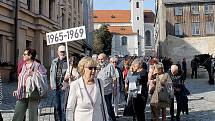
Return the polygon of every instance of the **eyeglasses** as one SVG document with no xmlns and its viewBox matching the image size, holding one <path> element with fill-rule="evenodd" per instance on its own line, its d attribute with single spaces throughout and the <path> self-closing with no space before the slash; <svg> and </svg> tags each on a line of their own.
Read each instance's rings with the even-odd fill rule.
<svg viewBox="0 0 215 121">
<path fill-rule="evenodd" d="M 65 53 L 65 51 L 60 51 L 60 53 Z"/>
<path fill-rule="evenodd" d="M 111 62 L 114 63 L 118 63 L 115 61 Z"/>
<path fill-rule="evenodd" d="M 23 56 L 27 56 L 29 54 L 23 53 Z"/>
<path fill-rule="evenodd" d="M 97 70 L 97 67 L 84 67 L 87 68 L 90 70 L 95 69 L 93 70 Z"/>
</svg>

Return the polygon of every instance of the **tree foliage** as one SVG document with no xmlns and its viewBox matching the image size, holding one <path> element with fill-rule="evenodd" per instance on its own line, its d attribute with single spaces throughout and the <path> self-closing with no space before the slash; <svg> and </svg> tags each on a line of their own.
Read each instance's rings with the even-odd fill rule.
<svg viewBox="0 0 215 121">
<path fill-rule="evenodd" d="M 110 55 L 111 53 L 112 36 L 112 35 L 108 29 L 108 25 L 102 25 L 99 29 L 95 30 L 94 34 L 93 47 L 94 51 L 96 51 L 96 53 L 105 53 L 106 55 Z"/>
</svg>

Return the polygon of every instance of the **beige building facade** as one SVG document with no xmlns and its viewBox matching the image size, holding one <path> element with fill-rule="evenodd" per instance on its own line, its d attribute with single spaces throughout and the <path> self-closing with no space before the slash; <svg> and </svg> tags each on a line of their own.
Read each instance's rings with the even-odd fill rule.
<svg viewBox="0 0 215 121">
<path fill-rule="evenodd" d="M 68 42 L 69 54 L 78 53 L 76 54 L 85 53 L 89 54 L 92 49 L 93 27 L 92 18 L 93 4 L 93 0 L 0 0 L 0 59 L 1 63 L 5 62 L 12 66 L 9 68 L 0 66 L 0 76 L 5 80 L 9 80 L 10 76 L 10 71 L 16 68 L 19 60 L 22 59 L 22 56 L 24 49 L 30 47 L 36 49 L 37 53 L 37 58 L 44 64 L 47 69 L 49 69 L 51 61 L 57 56 L 57 48 L 60 44 L 56 45 L 47 46 L 46 41 L 46 33 L 59 30 L 81 26 L 85 25 L 86 29 L 87 39 L 73 42 Z M 15 18 L 17 14 L 17 19 Z M 17 24 L 17 29 L 15 28 Z M 15 3 L 18 1 L 18 4 Z"/>
<path fill-rule="evenodd" d="M 0 59 L 7 62 L 12 65 L 16 65 L 17 61 L 22 58 L 22 54 L 25 48 L 29 47 L 37 49 L 37 58 L 47 67 L 49 67 L 51 60 L 56 57 L 56 50 L 59 45 L 55 45 L 47 46 L 46 41 L 46 33 L 63 29 L 71 28 L 80 26 L 85 25 L 87 30 L 87 39 L 82 41 L 70 42 L 68 43 L 69 49 L 70 54 L 75 53 L 83 53 L 91 51 L 92 45 L 91 39 L 92 33 L 90 33 L 94 24 L 90 25 L 92 21 L 91 18 L 92 4 L 93 6 L 92 0 L 18 0 L 18 18 L 19 19 L 15 20 L 16 10 L 16 0 L 0 0 Z M 14 30 L 17 21 L 17 31 Z M 16 58 L 16 63 L 15 63 L 14 59 Z M 16 35 L 17 33 L 17 39 Z"/>
<path fill-rule="evenodd" d="M 215 55 L 215 47 L 214 49 L 215 41 L 215 0 L 156 0 L 156 9 L 155 32 L 155 36 L 156 50 L 159 56 L 164 57 L 168 57 L 172 58 L 174 62 L 179 61 L 186 57 L 188 65 L 188 68 L 190 68 L 190 62 L 194 55 L 203 54 L 211 54 Z"/>
</svg>

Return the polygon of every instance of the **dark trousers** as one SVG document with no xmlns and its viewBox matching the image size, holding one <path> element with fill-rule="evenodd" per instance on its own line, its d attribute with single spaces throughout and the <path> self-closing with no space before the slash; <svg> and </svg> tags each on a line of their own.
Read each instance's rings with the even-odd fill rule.
<svg viewBox="0 0 215 121">
<path fill-rule="evenodd" d="M 185 80 L 187 76 L 187 70 L 182 70 L 184 71 L 183 76 Z"/>
<path fill-rule="evenodd" d="M 111 121 L 116 121 L 116 119 L 112 105 L 112 92 L 111 94 L 105 95 L 104 95 L 107 108 L 109 117 L 113 120 Z"/>
<path fill-rule="evenodd" d="M 65 96 L 64 95 L 64 90 L 63 92 L 60 88 L 59 90 L 54 90 L 54 95 L 55 101 L 54 105 L 55 103 L 54 108 L 54 112 L 55 116 L 54 114 L 55 120 L 56 121 L 66 121 L 65 105 L 64 102 L 65 104 L 64 100 Z"/>
<path fill-rule="evenodd" d="M 176 121 L 180 121 L 180 115 L 182 108 L 177 100 L 178 96 L 177 98 L 176 96 L 177 108 Z M 175 118 L 174 115 L 174 98 L 172 98 L 171 101 L 170 113 L 171 117 L 171 121 L 175 121 L 174 118 Z"/>
<path fill-rule="evenodd" d="M 174 121 L 174 98 L 171 99 L 170 114 L 171 116 L 171 121 Z"/>
<path fill-rule="evenodd" d="M 138 94 L 137 97 L 138 98 L 133 98 L 133 102 L 134 106 L 135 116 L 137 119 L 137 121 L 145 121 L 145 110 L 147 97 L 143 96 Z"/>
<path fill-rule="evenodd" d="M 192 80 L 194 75 L 195 75 L 195 79 L 197 79 L 197 69 L 192 68 L 192 72 L 191 76 Z"/>
<path fill-rule="evenodd" d="M 3 121 L 3 119 L 0 111 L 0 121 Z"/>
</svg>

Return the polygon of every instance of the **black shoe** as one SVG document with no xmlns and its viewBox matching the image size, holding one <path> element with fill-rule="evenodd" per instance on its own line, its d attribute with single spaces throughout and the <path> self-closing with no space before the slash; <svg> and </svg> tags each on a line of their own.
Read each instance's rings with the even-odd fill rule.
<svg viewBox="0 0 215 121">
<path fill-rule="evenodd" d="M 178 116 L 176 116 L 176 121 L 180 121 L 180 117 Z"/>
</svg>

